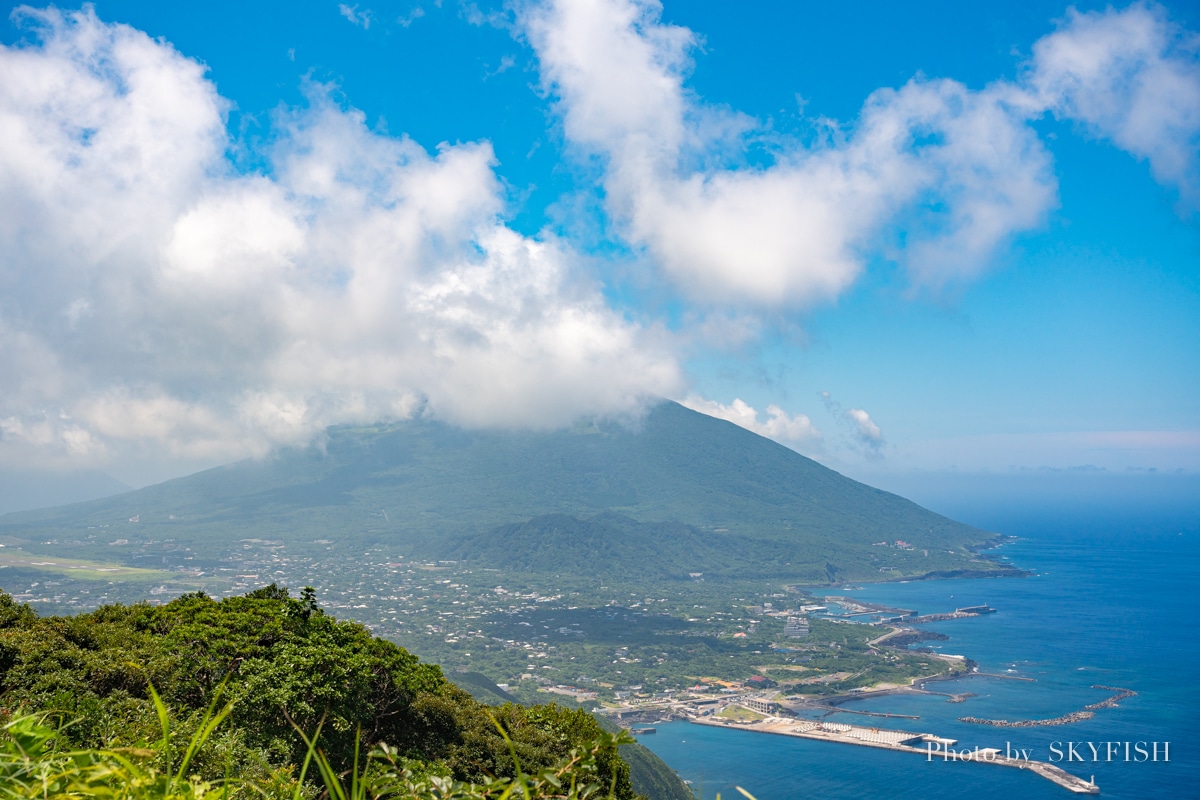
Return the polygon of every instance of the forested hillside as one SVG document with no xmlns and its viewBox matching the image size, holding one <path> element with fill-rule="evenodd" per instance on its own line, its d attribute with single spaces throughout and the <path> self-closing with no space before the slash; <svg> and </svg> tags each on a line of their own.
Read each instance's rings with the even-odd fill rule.
<svg viewBox="0 0 1200 800">
<path fill-rule="evenodd" d="M 335 428 L 318 444 L 212 470 L 108 499 L 0 518 L 0 535 L 35 553 L 67 555 L 49 545 L 72 541 L 70 557 L 105 561 L 125 556 L 113 543 L 170 542 L 159 561 L 129 561 L 129 565 L 212 571 L 240 541 L 275 540 L 294 553 L 333 542 L 346 551 L 382 544 L 416 558 L 475 561 L 480 567 L 501 568 L 491 560 L 510 551 L 489 542 L 496 536 L 517 543 L 526 541 L 556 553 L 555 572 L 574 572 L 573 562 L 593 560 L 586 541 L 599 537 L 616 545 L 605 557 L 619 571 L 653 580 L 699 570 L 752 579 L 768 574 L 809 582 L 905 576 L 997 570 L 997 565 L 977 559 L 976 550 L 998 537 L 930 512 L 905 499 L 853 481 L 793 451 L 732 424 L 663 401 L 638 422 L 586 421 L 564 431 L 467 431 L 423 419 L 364 428 Z M 505 567 L 545 572 L 548 561 L 528 558 Z M 886 556 L 872 544 L 905 542 Z"/>
<path fill-rule="evenodd" d="M 553 705 L 526 707 L 510 704 L 487 708 L 447 680 L 437 666 L 423 663 L 400 647 L 378 638 L 356 623 L 340 621 L 324 613 L 307 591 L 298 599 L 273 585 L 246 595 L 217 601 L 197 592 L 163 605 L 108 606 L 73 617 L 43 617 L 0 592 L 0 724 L 30 711 L 44 714 L 71 748 L 138 748 L 159 737 L 161 722 L 151 695 L 152 685 L 175 716 L 176 737 L 185 740 L 199 728 L 210 705 L 231 703 L 230 718 L 193 763 L 198 775 L 213 779 L 229 773 L 265 779 L 280 769 L 298 774 L 308 749 L 300 732 L 320 733 L 320 747 L 337 772 L 353 767 L 356 749 L 388 744 L 417 772 L 477 783 L 513 775 L 517 762 L 527 773 L 550 767 L 603 732 L 590 714 Z M 623 800 L 635 799 L 628 766 L 612 747 L 597 756 L 598 780 Z"/>
</svg>

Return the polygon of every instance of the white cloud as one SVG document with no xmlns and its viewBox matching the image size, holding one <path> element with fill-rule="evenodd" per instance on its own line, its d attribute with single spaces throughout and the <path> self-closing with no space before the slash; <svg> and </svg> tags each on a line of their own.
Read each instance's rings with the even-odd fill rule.
<svg viewBox="0 0 1200 800">
<path fill-rule="evenodd" d="M 338 7 L 341 15 L 353 24 L 361 27 L 365 30 L 368 30 L 374 18 L 374 14 L 370 9 L 366 9 L 361 12 L 358 9 L 359 5 L 350 6 L 341 2 Z"/>
<path fill-rule="evenodd" d="M 0 462 L 61 458 L 97 462 L 143 454 L 218 461 L 306 439 L 330 424 L 427 414 L 465 425 L 558 426 L 582 414 L 627 413 L 650 395 L 672 394 L 682 383 L 669 336 L 614 312 L 577 266 L 578 257 L 558 240 L 524 238 L 500 222 L 505 200 L 488 143 L 444 144 L 432 155 L 413 141 L 372 132 L 360 112 L 336 106 L 323 86 L 308 86 L 309 106 L 278 115 L 268 174 L 237 174 L 226 159 L 225 107 L 200 65 L 131 27 L 104 24 L 89 7 L 79 12 L 25 12 L 42 41 L 0 50 L 0 313 Z"/>
<path fill-rule="evenodd" d="M 502 74 L 512 68 L 517 64 L 514 56 L 506 54 L 502 56 L 495 70 L 485 69 L 483 78 L 485 81 L 491 78 Z"/>
<path fill-rule="evenodd" d="M 417 20 L 425 16 L 426 13 L 422 7 L 418 5 L 413 7 L 409 13 L 396 19 L 397 23 L 403 27 L 408 28 Z"/>
<path fill-rule="evenodd" d="M 680 403 L 694 411 L 731 422 L 755 433 L 802 451 L 807 451 L 819 446 L 822 436 L 809 417 L 801 413 L 790 415 L 776 404 L 767 405 L 765 420 L 761 419 L 758 411 L 739 398 L 727 405 L 695 395 L 689 395 Z"/>
<path fill-rule="evenodd" d="M 899 253 L 917 282 L 935 285 L 979 270 L 999 243 L 1018 231 L 1037 226 L 1056 202 L 1056 187 L 1048 155 L 1005 85 L 974 92 L 953 81 L 916 79 L 897 90 L 883 89 L 868 97 L 856 126 L 842 131 L 834 125 L 827 140 L 815 146 L 784 145 L 774 165 L 764 168 L 720 164 L 739 152 L 739 137 L 755 125 L 742 115 L 706 108 L 683 87 L 695 38 L 690 30 L 662 24 L 656 0 L 562 1 L 538 5 L 523 17 L 527 34 L 540 59 L 544 85 L 558 97 L 567 140 L 606 159 L 607 204 L 630 239 L 646 246 L 670 276 L 691 294 L 713 300 L 740 300 L 763 306 L 802 305 L 834 298 L 856 278 L 869 254 L 881 250 L 898 225 L 911 244 Z"/>
<path fill-rule="evenodd" d="M 871 419 L 869 413 L 862 409 L 852 408 L 845 411 L 846 418 L 852 422 L 858 441 L 876 451 L 884 444 L 883 433 L 879 426 Z"/>
<path fill-rule="evenodd" d="M 475 2 L 459 2 L 459 16 L 469 24 L 480 27 L 486 26 L 508 31 L 513 29 L 511 7 L 506 5 L 499 8 L 490 8 L 485 11 Z"/>
<path fill-rule="evenodd" d="M 1056 116 L 1077 121 L 1093 134 L 1113 140 L 1117 146 L 1149 162 L 1152 173 L 1159 182 L 1177 187 L 1186 206 L 1200 209 L 1200 36 L 1172 24 L 1163 7 L 1139 2 L 1122 11 L 1082 12 L 1069 8 L 1058 30 L 1036 42 L 1026 79 L 1036 106 L 1050 109 Z"/>
<path fill-rule="evenodd" d="M 813 146 L 779 141 L 775 163 L 764 168 L 740 164 L 743 135 L 757 126 L 745 116 L 705 106 L 684 85 L 696 39 L 689 29 L 663 24 L 659 0 L 548 0 L 525 10 L 521 23 L 539 58 L 544 88 L 557 99 L 566 139 L 586 154 L 603 159 L 607 208 L 629 240 L 646 248 L 661 267 L 687 294 L 723 304 L 740 302 L 762 307 L 802 307 L 835 298 L 851 284 L 871 257 L 884 254 L 903 264 L 915 286 L 934 287 L 973 276 L 988 266 L 1000 246 L 1015 235 L 1041 226 L 1058 201 L 1051 157 L 1030 123 L 1048 110 L 1079 121 L 1150 162 L 1155 176 L 1190 197 L 1196 194 L 1200 93 L 1196 38 L 1171 26 L 1160 9 L 1138 4 L 1124 12 L 1070 13 L 1061 29 L 1036 43 L 1032 64 L 1020 83 L 999 81 L 975 91 L 953 80 L 916 77 L 897 89 L 882 88 L 870 95 L 852 126 L 823 121 L 829 134 Z"/>
<path fill-rule="evenodd" d="M 827 391 L 818 392 L 828 413 L 841 428 L 848 431 L 850 436 L 847 442 L 849 451 L 875 459 L 880 457 L 885 443 L 883 432 L 879 425 L 872 420 L 868 412 L 860 408 L 846 408 Z"/>
</svg>

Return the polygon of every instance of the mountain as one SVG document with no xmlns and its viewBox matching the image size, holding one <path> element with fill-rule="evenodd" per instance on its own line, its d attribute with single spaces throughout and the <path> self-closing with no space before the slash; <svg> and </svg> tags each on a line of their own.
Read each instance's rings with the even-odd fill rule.
<svg viewBox="0 0 1200 800">
<path fill-rule="evenodd" d="M 786 542 L 767 541 L 744 535 L 727 533 L 719 535 L 677 522 L 644 523 L 611 511 L 582 520 L 565 514 L 539 516 L 525 522 L 506 525 L 466 538 L 443 552 L 456 561 L 485 565 L 502 570 L 536 573 L 591 574 L 602 578 L 657 579 L 687 578 L 690 574 L 714 575 L 738 574 L 746 561 L 750 562 L 759 576 L 773 572 L 793 551 Z"/>
<path fill-rule="evenodd" d="M 104 473 L 89 470 L 60 473 L 0 469 L 0 514 L 49 507 L 110 496 L 130 491 L 131 487 Z"/>
<path fill-rule="evenodd" d="M 214 556 L 240 540 L 273 540 L 292 547 L 329 539 L 348 549 L 384 542 L 404 548 L 407 557 L 505 563 L 509 569 L 585 574 L 597 568 L 658 579 L 698 572 L 735 576 L 787 575 L 801 582 L 989 571 L 998 567 L 973 553 L 998 537 L 940 516 L 898 496 L 855 482 L 789 449 L 732 424 L 663 401 L 636 424 L 587 420 L 566 431 L 468 431 L 425 419 L 376 426 L 332 428 L 319 444 L 245 461 L 105 499 L 0 518 L 0 537 L 64 538 L 88 527 L 95 542 L 129 538 L 172 540 L 193 547 L 197 559 Z"/>
</svg>

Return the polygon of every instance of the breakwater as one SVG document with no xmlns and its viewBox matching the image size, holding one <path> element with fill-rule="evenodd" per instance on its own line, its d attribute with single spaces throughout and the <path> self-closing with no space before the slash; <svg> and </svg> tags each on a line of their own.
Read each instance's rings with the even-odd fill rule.
<svg viewBox="0 0 1200 800">
<path fill-rule="evenodd" d="M 960 717 L 959 721 L 976 724 L 1010 728 L 1053 726 L 1070 724 L 1092 718 L 1096 710 L 1115 707 L 1119 701 L 1137 695 L 1135 691 L 1125 688 L 1100 685 L 1094 685 L 1090 688 L 1116 692 L 1117 693 L 1102 701 L 1087 705 L 1083 709 L 1054 718 L 1038 720 L 1019 720 L 1015 721 L 986 719 L 974 717 Z"/>
<path fill-rule="evenodd" d="M 1049 780 L 1073 793 L 1084 794 L 1099 794 L 1099 789 L 1094 782 L 1084 780 L 1052 764 L 1027 758 L 1014 758 L 996 748 L 953 749 L 958 741 L 926 733 L 919 733 L 823 722 L 772 717 L 754 723 L 741 723 L 704 717 L 690 719 L 695 724 L 737 729 L 916 754 L 925 757 L 927 761 L 971 762 L 1011 767 L 1027 770 Z"/>
<path fill-rule="evenodd" d="M 1092 718 L 1095 714 L 1091 711 L 1075 711 L 1055 718 L 1036 720 L 997 720 L 973 717 L 959 717 L 959 721 L 968 723 L 1010 728 L 1031 727 L 1054 726 L 1070 724 Z"/>
<path fill-rule="evenodd" d="M 982 612 L 953 611 L 955 612 L 938 613 L 909 617 L 902 621 L 908 624 L 920 624 L 943 621 L 971 618 L 980 616 Z"/>
<path fill-rule="evenodd" d="M 1131 696 L 1135 696 L 1137 692 L 1126 688 L 1101 685 L 1094 685 L 1090 688 L 1116 692 L 1116 694 L 1104 700 L 1097 703 L 1085 706 L 1085 710 L 1094 710 L 1105 708 L 1115 707 L 1118 702 Z"/>
</svg>

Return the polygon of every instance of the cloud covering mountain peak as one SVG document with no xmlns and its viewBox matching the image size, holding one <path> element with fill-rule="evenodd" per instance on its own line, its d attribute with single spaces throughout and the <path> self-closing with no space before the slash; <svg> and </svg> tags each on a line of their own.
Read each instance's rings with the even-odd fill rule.
<svg viewBox="0 0 1200 800">
<path fill-rule="evenodd" d="M 0 458 L 103 459 L 130 448 L 160 444 L 181 457 L 229 458 L 307 439 L 328 424 L 409 416 L 417 410 L 465 425 L 556 426 L 581 414 L 633 411 L 645 396 L 675 393 L 682 379 L 664 336 L 617 314 L 571 260 L 579 257 L 553 237 L 526 238 L 503 224 L 504 195 L 487 142 L 443 145 L 431 154 L 412 140 L 371 130 L 361 112 L 334 103 L 327 86 L 308 85 L 308 106 L 278 112 L 264 172 L 238 173 L 227 158 L 226 105 L 199 64 L 132 27 L 103 23 L 89 6 L 79 12 L 23 11 L 37 44 L 0 48 L 0 162 L 3 297 L 0 302 Z"/>
</svg>

